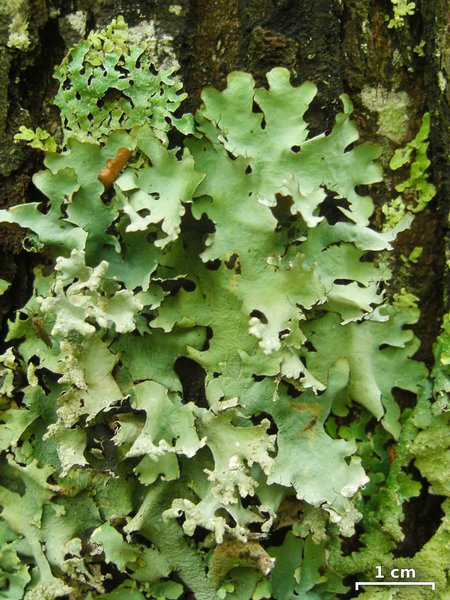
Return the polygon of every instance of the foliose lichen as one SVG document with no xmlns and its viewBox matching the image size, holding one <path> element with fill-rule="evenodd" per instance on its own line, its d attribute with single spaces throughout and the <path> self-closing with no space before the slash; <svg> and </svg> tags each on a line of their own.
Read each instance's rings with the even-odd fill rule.
<svg viewBox="0 0 450 600">
<path fill-rule="evenodd" d="M 391 17 L 387 15 L 385 18 L 388 24 L 388 28 L 393 28 L 398 29 L 404 27 L 405 23 L 405 17 L 414 15 L 416 8 L 416 2 L 410 2 L 407 0 L 391 0 L 392 7 L 393 11 L 393 16 Z"/>
<path fill-rule="evenodd" d="M 65 134 L 61 148 L 49 148 L 45 132 L 20 134 L 46 151 L 45 168 L 33 177 L 40 199 L 0 213 L 0 219 L 27 228 L 26 248 L 45 252 L 47 264 L 36 267 L 31 298 L 9 321 L 6 352 L 1 356 L 0 471 L 0 571 L 10 600 L 70 594 L 91 599 L 179 598 L 189 591 L 199 600 L 312 597 L 330 600 L 347 592 L 342 578 L 353 573 L 369 573 L 377 559 L 390 560 L 402 536 L 403 508 L 423 487 L 405 468 L 415 458 L 423 476 L 441 493 L 432 434 L 443 429 L 443 414 L 431 414 L 425 390 L 416 409 L 401 410 L 393 390 L 424 391 L 426 367 L 411 358 L 419 345 L 409 327 L 419 318 L 415 299 L 404 294 L 389 304 L 382 288 L 390 273 L 372 257 L 390 248 L 398 232 L 408 227 L 413 217 L 407 214 L 390 231 L 378 232 L 368 225 L 374 209 L 372 199 L 356 190 L 381 180 L 378 146 L 359 143 L 347 96 L 329 135 L 310 135 L 305 116 L 317 91 L 310 81 L 293 87 L 287 69 L 275 68 L 267 74 L 267 87 L 257 87 L 249 74 L 232 72 L 223 91 L 205 89 L 197 116 L 177 116 L 184 94 L 169 72 L 156 69 L 142 47 L 128 46 L 126 24 L 119 19 L 72 50 L 55 74 L 61 86 L 56 98 Z M 362 530 L 360 549 L 350 556 L 343 551 L 343 539 L 354 534 L 356 521 Z M 429 544 L 442 551 L 447 520 Z M 187 387 L 186 366 L 198 375 L 195 395 Z M 446 583 L 442 564 L 432 566 L 440 592 Z M 332 223 L 325 217 L 329 208 L 338 213 Z"/>
</svg>

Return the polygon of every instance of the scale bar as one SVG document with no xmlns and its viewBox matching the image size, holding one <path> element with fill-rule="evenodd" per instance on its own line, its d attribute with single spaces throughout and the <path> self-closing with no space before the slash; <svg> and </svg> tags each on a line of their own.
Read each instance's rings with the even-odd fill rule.
<svg viewBox="0 0 450 600">
<path fill-rule="evenodd" d="M 430 586 L 433 591 L 435 590 L 435 582 L 418 582 L 414 581 L 402 582 L 401 581 L 397 582 L 393 581 L 383 582 L 376 582 L 362 581 L 360 582 L 355 582 L 355 590 L 359 590 L 360 586 Z"/>
</svg>

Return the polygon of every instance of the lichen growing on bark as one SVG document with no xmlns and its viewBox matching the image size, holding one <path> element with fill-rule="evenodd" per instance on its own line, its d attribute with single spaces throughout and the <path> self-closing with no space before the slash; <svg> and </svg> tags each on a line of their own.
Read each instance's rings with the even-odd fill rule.
<svg viewBox="0 0 450 600">
<path fill-rule="evenodd" d="M 396 144 L 404 143 L 408 137 L 409 129 L 409 117 L 411 101 L 407 93 L 403 91 L 391 91 L 379 86 L 377 87 L 366 87 L 361 90 L 361 99 L 364 106 L 369 110 L 377 114 L 378 129 L 377 133 L 388 138 Z"/>
</svg>

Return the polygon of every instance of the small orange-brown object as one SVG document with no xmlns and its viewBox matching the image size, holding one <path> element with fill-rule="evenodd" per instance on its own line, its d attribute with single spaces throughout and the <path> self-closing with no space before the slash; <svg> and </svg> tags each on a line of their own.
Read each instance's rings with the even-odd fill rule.
<svg viewBox="0 0 450 600">
<path fill-rule="evenodd" d="M 393 446 L 390 446 L 388 449 L 388 454 L 389 462 L 392 463 L 395 459 L 395 450 Z"/>
<path fill-rule="evenodd" d="M 52 344 L 51 340 L 48 334 L 45 330 L 43 320 L 40 316 L 34 315 L 31 320 L 31 324 L 35 332 L 41 340 L 45 343 L 48 348 L 51 348 Z"/>
<path fill-rule="evenodd" d="M 105 189 L 109 189 L 117 178 L 119 174 L 129 159 L 132 152 L 128 148 L 122 147 L 117 150 L 116 156 L 112 159 L 108 159 L 105 168 L 101 169 L 98 176 L 98 180 L 104 185 Z"/>
</svg>

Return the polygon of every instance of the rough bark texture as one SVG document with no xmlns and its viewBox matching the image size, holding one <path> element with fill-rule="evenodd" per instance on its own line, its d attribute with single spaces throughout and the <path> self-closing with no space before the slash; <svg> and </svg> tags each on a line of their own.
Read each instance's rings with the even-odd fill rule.
<svg viewBox="0 0 450 600">
<path fill-rule="evenodd" d="M 308 115 L 313 131 L 328 129 L 340 105 L 339 94 L 348 93 L 355 107 L 354 115 L 362 137 L 382 144 L 385 181 L 371 191 L 377 204 L 376 223 L 381 224 L 381 206 L 396 195 L 394 186 L 404 178 L 405 172 L 392 172 L 388 165 L 394 151 L 412 139 L 418 131 L 424 111 L 431 112 L 431 172 L 438 194 L 425 210 L 417 215 L 411 230 L 402 235 L 391 262 L 394 274 L 393 292 L 403 287 L 420 297 L 422 314 L 415 330 L 422 343 L 418 358 L 431 363 L 432 347 L 448 298 L 449 282 L 445 280 L 445 247 L 448 223 L 450 122 L 450 25 L 449 0 L 422 0 L 401 28 L 388 28 L 385 15 L 392 15 L 392 4 L 387 0 L 192 0 L 178 0 L 176 4 L 162 0 L 7 0 L 0 5 L 0 206 L 10 206 L 37 198 L 30 179 L 41 163 L 42 155 L 12 141 L 20 125 L 45 128 L 52 132 L 58 130 L 58 115 L 50 100 L 56 88 L 51 72 L 70 46 L 86 35 L 89 30 L 105 26 L 114 17 L 122 13 L 138 39 L 151 40 L 158 60 L 178 64 L 189 97 L 188 106 L 192 111 L 201 103 L 200 92 L 204 86 L 224 87 L 229 72 L 237 69 L 251 71 L 258 83 L 264 83 L 264 74 L 273 66 L 284 66 L 291 70 L 293 81 L 313 80 L 320 91 Z M 0 316 L 26 299 L 30 261 L 21 252 L 21 231 L 0 225 L 0 277 L 13 282 L 10 293 L 2 297 Z M 408 256 L 415 246 L 424 247 L 420 261 L 405 267 L 400 255 Z"/>
</svg>

